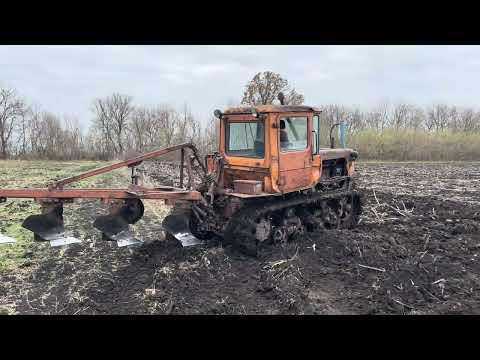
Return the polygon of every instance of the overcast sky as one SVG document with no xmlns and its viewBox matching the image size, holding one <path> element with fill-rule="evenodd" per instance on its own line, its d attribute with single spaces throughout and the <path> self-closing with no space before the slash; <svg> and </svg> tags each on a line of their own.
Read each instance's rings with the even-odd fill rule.
<svg viewBox="0 0 480 360">
<path fill-rule="evenodd" d="M 196 116 L 205 121 L 216 108 L 224 108 L 230 103 L 240 103 L 245 85 L 257 72 L 269 70 L 280 73 L 300 92 L 304 94 L 306 104 L 317 106 L 333 103 L 365 107 L 374 106 L 381 101 L 406 102 L 422 105 L 438 102 L 477 107 L 480 83 L 480 46 L 108 46 L 0 46 L 0 85 L 14 87 L 30 103 L 38 104 L 44 109 L 60 115 L 76 116 L 85 126 L 93 119 L 90 110 L 92 99 L 116 92 L 133 96 L 135 103 L 147 105 L 165 103 L 180 106 L 187 102 Z"/>
</svg>

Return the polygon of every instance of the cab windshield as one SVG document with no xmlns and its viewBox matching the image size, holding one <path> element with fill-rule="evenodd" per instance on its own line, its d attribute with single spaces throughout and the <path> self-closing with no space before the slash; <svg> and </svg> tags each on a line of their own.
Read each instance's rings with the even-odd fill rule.
<svg viewBox="0 0 480 360">
<path fill-rule="evenodd" d="M 264 158 L 264 145 L 265 141 L 264 124 L 262 121 L 247 121 L 243 122 L 228 122 L 226 128 L 226 142 L 227 148 L 226 150 L 227 154 L 232 156 L 247 157 Z"/>
<path fill-rule="evenodd" d="M 303 150 L 307 148 L 308 144 L 308 133 L 307 129 L 308 119 L 307 117 L 289 117 L 285 118 L 280 118 L 280 147 L 282 152 Z"/>
</svg>

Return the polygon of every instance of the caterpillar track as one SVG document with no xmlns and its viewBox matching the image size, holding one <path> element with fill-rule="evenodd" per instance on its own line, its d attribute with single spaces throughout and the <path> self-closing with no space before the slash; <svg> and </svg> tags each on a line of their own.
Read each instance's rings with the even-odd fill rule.
<svg viewBox="0 0 480 360">
<path fill-rule="evenodd" d="M 217 197 L 213 204 L 208 202 L 193 204 L 186 202 L 176 202 L 172 211 L 164 220 L 163 225 L 165 229 L 186 246 L 196 245 L 216 235 L 226 244 L 231 244 L 239 251 L 250 256 L 260 256 L 262 252 L 267 246 L 280 245 L 289 253 L 288 247 L 295 247 L 294 240 L 306 232 L 343 228 L 351 228 L 357 225 L 362 209 L 361 194 L 354 190 L 355 184 L 350 178 L 339 177 L 330 179 L 322 182 L 314 189 L 289 193 L 279 196 L 249 199 L 233 205 L 232 197 L 224 196 Z M 235 210 L 229 215 L 225 215 L 225 210 L 233 206 Z"/>
<path fill-rule="evenodd" d="M 343 190 L 329 193 L 318 193 L 304 194 L 280 201 L 273 199 L 269 201 L 256 201 L 243 207 L 237 211 L 227 224 L 224 234 L 225 241 L 232 244 L 243 253 L 252 256 L 259 256 L 265 245 L 274 243 L 284 246 L 296 235 L 301 235 L 307 232 L 322 229 L 351 228 L 358 223 L 362 208 L 360 192 Z"/>
</svg>

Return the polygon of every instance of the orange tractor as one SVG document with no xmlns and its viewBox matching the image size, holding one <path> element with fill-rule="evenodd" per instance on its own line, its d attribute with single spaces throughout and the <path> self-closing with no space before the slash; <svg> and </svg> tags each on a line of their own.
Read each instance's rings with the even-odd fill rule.
<svg viewBox="0 0 480 360">
<path fill-rule="evenodd" d="M 110 213 L 97 218 L 93 225 L 102 232 L 105 239 L 117 241 L 119 246 L 137 244 L 141 241 L 133 238 L 129 225 L 139 221 L 144 211 L 142 199 L 158 199 L 174 206 L 172 211 L 163 221 L 164 230 L 185 246 L 194 245 L 213 237 L 229 242 L 244 253 L 255 256 L 264 245 L 272 243 L 286 244 L 297 235 L 318 229 L 349 228 L 357 225 L 361 209 L 361 196 L 354 189 L 356 151 L 346 148 L 335 148 L 331 128 L 330 133 L 331 145 L 326 148 L 320 147 L 320 133 L 326 130 L 320 127 L 320 109 L 308 106 L 262 105 L 260 106 L 231 108 L 223 112 L 216 110 L 215 115 L 220 121 L 219 151 L 201 159 L 193 144 L 183 144 L 151 152 L 134 158 L 55 182 L 43 189 L 0 189 L 0 202 L 12 198 L 33 198 L 42 205 L 42 214 L 29 216 L 22 225 L 33 232 L 37 241 L 50 241 L 53 246 L 80 241 L 65 235 L 63 220 L 63 205 L 76 199 L 89 198 L 101 199 L 109 205 Z M 163 186 L 150 188 L 139 185 L 135 167 L 144 161 L 172 151 L 181 151 L 180 187 Z M 121 167 L 129 167 L 132 171 L 132 185 L 121 189 L 70 189 L 66 186 L 75 181 L 107 172 Z M 3 236 L 5 243 L 9 238 Z"/>
</svg>

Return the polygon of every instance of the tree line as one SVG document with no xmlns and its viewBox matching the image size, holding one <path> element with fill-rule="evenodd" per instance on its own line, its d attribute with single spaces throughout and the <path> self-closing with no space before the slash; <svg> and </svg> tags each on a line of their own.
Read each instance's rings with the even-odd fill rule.
<svg viewBox="0 0 480 360">
<path fill-rule="evenodd" d="M 194 142 L 203 154 L 217 151 L 217 138 L 218 120 L 211 117 L 203 127 L 186 103 L 179 109 L 166 104 L 147 106 L 136 104 L 131 96 L 117 93 L 92 100 L 91 111 L 93 121 L 86 132 L 82 131 L 79 121 L 71 117 L 62 117 L 28 103 L 16 90 L 0 86 L 0 158 L 43 159 L 66 160 L 95 159 L 106 160 L 129 156 L 158 148 L 185 142 Z M 455 160 L 458 153 L 461 159 L 480 159 L 480 112 L 473 108 L 442 104 L 423 106 L 403 103 L 391 104 L 385 102 L 367 109 L 357 107 L 334 104 L 320 106 L 323 110 L 321 117 L 322 146 L 328 146 L 329 127 L 335 123 L 345 120 L 348 130 L 348 145 L 359 149 L 364 158 L 398 160 L 427 160 L 432 159 Z M 278 103 L 277 96 L 281 91 L 285 96 L 285 104 L 298 105 L 304 103 L 304 96 L 279 74 L 266 71 L 257 74 L 246 84 L 241 104 L 254 105 Z M 423 155 L 419 158 L 419 148 Z"/>
<path fill-rule="evenodd" d="M 87 131 L 83 132 L 78 120 L 70 117 L 61 117 L 50 112 L 28 104 L 14 89 L 0 88 L 0 159 L 12 158 L 66 160 L 95 159 L 106 160 L 128 156 L 183 142 L 194 142 L 203 153 L 211 152 L 216 150 L 215 122 L 212 116 L 207 126 L 202 127 L 199 120 L 195 118 L 186 103 L 180 110 L 168 105 L 146 106 L 134 104 L 132 96 L 115 93 L 107 97 L 94 99 L 91 108 L 93 120 Z"/>
<path fill-rule="evenodd" d="M 347 125 L 347 146 L 354 148 L 360 153 L 361 159 L 375 160 L 422 161 L 480 160 L 480 111 L 470 107 L 462 107 L 444 104 L 436 104 L 424 106 L 403 103 L 391 104 L 385 102 L 373 108 L 364 110 L 358 107 L 351 107 L 340 105 L 329 105 L 322 107 L 321 122 L 321 146 L 327 147 L 329 143 L 329 135 L 328 130 L 334 123 L 345 121 Z"/>
<path fill-rule="evenodd" d="M 323 108 L 324 117 L 328 123 L 332 123 L 343 120 L 346 121 L 347 125 L 351 132 L 366 130 L 373 130 L 380 133 L 386 130 L 396 130 L 409 129 L 418 131 L 439 132 L 447 131 L 458 132 L 476 132 L 480 131 L 480 112 L 468 107 L 460 107 L 453 105 L 439 104 L 435 104 L 423 107 L 411 104 L 402 103 L 392 104 L 385 102 L 371 109 L 365 110 L 358 108 L 339 105 L 328 105 Z"/>
</svg>

